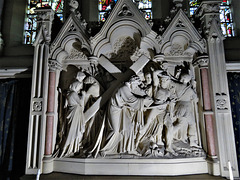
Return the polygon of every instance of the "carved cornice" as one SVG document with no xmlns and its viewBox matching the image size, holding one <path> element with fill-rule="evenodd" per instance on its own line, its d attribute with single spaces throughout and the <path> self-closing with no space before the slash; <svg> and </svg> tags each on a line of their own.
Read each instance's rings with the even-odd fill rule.
<svg viewBox="0 0 240 180">
<path fill-rule="evenodd" d="M 48 63 L 50 73 L 51 72 L 55 72 L 57 70 L 61 70 L 62 68 L 62 66 L 58 61 L 54 60 L 49 60 Z"/>
</svg>

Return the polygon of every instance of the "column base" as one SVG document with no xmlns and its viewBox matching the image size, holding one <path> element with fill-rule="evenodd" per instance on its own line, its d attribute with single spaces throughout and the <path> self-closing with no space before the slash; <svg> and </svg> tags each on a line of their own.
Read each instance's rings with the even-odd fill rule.
<svg viewBox="0 0 240 180">
<path fill-rule="evenodd" d="M 42 172 L 44 174 L 48 174 L 53 172 L 54 170 L 54 158 L 51 156 L 49 156 L 45 155 L 43 159 Z"/>
<path fill-rule="evenodd" d="M 217 156 L 212 156 L 208 155 L 208 157 L 206 159 L 208 166 L 208 173 L 215 176 L 219 176 L 221 175 L 220 170 L 220 164 L 218 159 Z"/>
</svg>

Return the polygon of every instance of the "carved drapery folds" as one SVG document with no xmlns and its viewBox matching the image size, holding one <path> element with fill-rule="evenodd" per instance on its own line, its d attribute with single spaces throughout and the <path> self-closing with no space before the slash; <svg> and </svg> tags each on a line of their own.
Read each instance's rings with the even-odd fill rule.
<svg viewBox="0 0 240 180">
<path fill-rule="evenodd" d="M 185 35 L 176 34 L 168 39 L 168 34 L 165 34 L 164 44 L 162 55 L 155 55 L 153 50 L 155 47 L 148 48 L 149 44 L 157 45 L 156 39 L 152 39 L 148 41 L 140 37 L 139 31 L 127 26 L 120 27 L 130 34 L 128 35 L 122 35 L 116 27 L 112 33 L 117 36 L 109 37 L 111 43 L 107 44 L 105 39 L 105 45 L 100 48 L 107 50 L 99 57 L 95 57 L 95 63 L 91 63 L 90 58 L 85 60 L 82 50 L 73 48 L 70 54 L 65 58 L 63 62 L 68 64 L 67 71 L 61 73 L 59 87 L 62 91 L 59 95 L 61 100 L 59 110 L 59 135 L 55 151 L 55 157 L 72 157 L 76 156 L 80 157 L 111 158 L 121 157 L 150 158 L 203 157 L 205 154 L 201 145 L 201 139 L 198 116 L 198 100 L 192 60 L 196 52 L 197 47 L 201 53 L 205 50 L 204 41 L 197 37 L 195 43 L 193 39 L 189 39 L 192 35 L 184 31 Z M 181 29 L 188 30 L 189 26 L 188 22 L 183 22 L 185 16 L 181 11 L 181 21 L 177 17 L 173 26 Z M 91 68 L 95 68 L 95 73 L 89 73 Z M 77 77 L 81 74 L 81 78 Z"/>
<path fill-rule="evenodd" d="M 158 44 L 154 34 L 147 29 L 137 29 L 138 25 L 129 26 L 116 23 L 115 27 L 109 32 L 101 32 L 92 39 L 92 44 L 94 59 L 88 55 L 82 46 L 78 46 L 70 39 L 65 47 L 65 55 L 60 58 L 64 68 L 59 77 L 58 126 L 58 133 L 54 155 L 60 157 L 78 156 L 83 157 L 142 157 L 168 158 L 183 157 L 201 157 L 205 155 L 201 145 L 201 140 L 198 116 L 198 100 L 192 60 L 197 51 L 205 52 L 204 41 L 191 26 L 184 13 L 180 11 L 167 32 L 162 37 L 162 42 Z M 116 19 L 109 17 L 113 22 L 120 18 L 137 18 L 132 10 L 134 6 L 124 3 L 116 8 Z M 176 32 L 174 28 L 182 30 L 183 34 L 177 33 L 171 36 L 171 32 Z M 66 30 L 74 28 L 74 34 L 78 30 L 71 23 Z M 107 39 L 101 39 L 103 33 L 107 33 Z M 161 49 L 163 55 L 156 54 Z M 127 34 L 121 35 L 122 30 Z M 144 33 L 147 37 L 141 37 Z M 110 24 L 106 23 L 109 28 Z"/>
<path fill-rule="evenodd" d="M 72 66 L 61 78 L 66 82 L 61 91 L 62 107 L 59 116 L 60 118 L 59 126 L 61 136 L 57 144 L 56 156 L 63 157 L 75 156 L 77 154 L 81 157 L 107 157 L 109 158 L 117 156 L 122 157 L 132 156 L 149 158 L 148 157 L 162 158 L 167 157 L 194 157 L 205 156 L 199 141 L 201 141 L 197 118 L 198 114 L 197 109 L 197 104 L 198 100 L 196 90 L 196 83 L 192 76 L 191 67 L 191 63 L 183 62 L 173 64 L 166 61 L 160 62 L 156 60 L 151 61 L 138 69 L 137 74 L 133 75 L 125 73 L 128 77 L 124 81 L 115 79 L 115 74 L 111 72 L 109 64 L 115 67 L 114 62 L 104 59 L 110 64 L 101 63 L 95 76 L 90 75 L 87 71 L 81 71 L 76 67 Z M 86 113 L 90 108 L 93 113 L 90 119 L 86 117 Z M 110 88 L 112 93 L 104 96 L 104 91 L 109 91 Z M 141 63 L 139 58 L 131 67 Z M 99 107 L 93 106 L 100 100 Z M 101 97 L 104 97 L 105 103 L 101 102 Z M 72 78 L 68 76 L 67 73 L 72 74 Z M 75 131 L 80 132 L 77 136 Z"/>
</svg>

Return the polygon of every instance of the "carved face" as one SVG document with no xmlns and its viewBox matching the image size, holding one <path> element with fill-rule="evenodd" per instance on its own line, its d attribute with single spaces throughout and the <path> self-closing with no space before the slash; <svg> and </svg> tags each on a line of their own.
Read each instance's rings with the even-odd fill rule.
<svg viewBox="0 0 240 180">
<path fill-rule="evenodd" d="M 152 78 L 150 73 L 146 73 L 148 74 L 145 74 L 145 81 L 146 85 L 148 85 L 152 83 Z"/>
<path fill-rule="evenodd" d="M 76 78 L 79 82 L 82 82 L 83 80 L 86 76 L 83 72 L 78 72 Z"/>
<path fill-rule="evenodd" d="M 159 66 L 165 71 L 167 71 L 168 67 L 168 63 L 166 62 L 161 62 L 163 63 Z"/>
<path fill-rule="evenodd" d="M 69 88 L 70 91 L 74 91 L 78 93 L 79 91 L 80 93 L 80 91 L 83 87 L 83 83 L 79 82 L 75 81 L 77 82 L 72 83 Z"/>
<path fill-rule="evenodd" d="M 138 76 L 133 76 L 133 78 L 132 76 L 130 80 L 129 80 L 131 91 L 134 92 L 137 90 L 141 89 L 140 86 L 142 86 L 143 82 L 141 80 Z"/>
<path fill-rule="evenodd" d="M 169 87 L 170 81 L 169 77 L 161 77 L 161 87 L 165 89 Z"/>
<path fill-rule="evenodd" d="M 131 79 L 130 82 L 132 86 L 132 87 L 139 86 L 141 83 L 142 85 L 142 82 L 140 78 L 139 77 L 135 77 Z"/>
<path fill-rule="evenodd" d="M 192 77 L 188 74 L 184 74 L 186 75 L 182 75 L 180 81 L 181 82 L 184 84 L 188 84 L 186 83 L 190 82 L 191 78 Z"/>
</svg>

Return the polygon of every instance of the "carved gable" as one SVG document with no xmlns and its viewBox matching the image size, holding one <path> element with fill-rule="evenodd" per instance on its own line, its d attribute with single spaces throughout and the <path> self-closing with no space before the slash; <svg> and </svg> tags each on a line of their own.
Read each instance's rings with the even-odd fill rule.
<svg viewBox="0 0 240 180">
<path fill-rule="evenodd" d="M 189 57 L 192 59 L 195 54 L 195 53 L 199 52 L 201 54 L 206 53 L 206 42 L 201 36 L 185 14 L 181 9 L 180 9 L 166 30 L 160 38 L 159 44 L 161 49 L 162 53 L 167 56 L 174 57 L 184 56 Z"/>
<path fill-rule="evenodd" d="M 159 51 L 155 38 L 157 34 L 151 30 L 151 28 L 146 21 L 143 16 L 139 11 L 135 4 L 131 1 L 127 0 L 119 0 L 115 6 L 113 10 L 100 31 L 96 36 L 92 38 L 91 43 L 92 50 L 94 55 L 99 57 L 102 53 L 110 58 L 109 54 L 116 53 L 116 48 L 119 48 L 120 42 L 123 42 L 123 39 L 127 39 L 130 40 L 131 38 L 137 48 L 146 50 L 147 52 L 149 48 L 155 51 Z M 135 53 L 136 49 L 132 50 L 128 56 L 131 56 L 134 51 Z"/>
<path fill-rule="evenodd" d="M 85 31 L 86 31 L 86 27 L 85 20 L 81 19 L 80 15 L 73 13 L 72 13 L 66 21 L 55 39 L 52 43 L 50 47 L 50 52 L 52 60 L 53 59 L 57 59 L 61 64 L 63 60 L 86 60 L 89 55 L 91 51 L 89 37 Z M 75 51 L 79 51 L 78 53 Z M 77 53 L 78 55 L 75 54 Z"/>
</svg>

